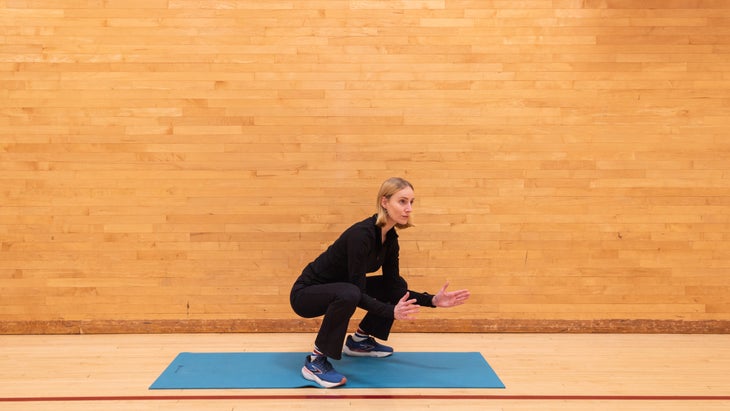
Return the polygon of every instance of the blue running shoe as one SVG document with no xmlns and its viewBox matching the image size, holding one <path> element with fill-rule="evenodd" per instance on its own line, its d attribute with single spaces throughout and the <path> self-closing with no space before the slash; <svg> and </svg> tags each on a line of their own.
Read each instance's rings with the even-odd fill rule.
<svg viewBox="0 0 730 411">
<path fill-rule="evenodd" d="M 370 337 L 360 342 L 356 342 L 351 336 L 348 336 L 343 350 L 343 353 L 350 356 L 371 357 L 386 357 L 393 354 L 393 348 L 379 343 L 374 338 Z"/>
<path fill-rule="evenodd" d="M 316 383 L 325 388 L 331 388 L 345 384 L 347 380 L 345 376 L 336 371 L 325 356 L 316 356 L 312 361 L 311 356 L 307 356 L 304 365 L 301 370 L 303 377 Z"/>
</svg>

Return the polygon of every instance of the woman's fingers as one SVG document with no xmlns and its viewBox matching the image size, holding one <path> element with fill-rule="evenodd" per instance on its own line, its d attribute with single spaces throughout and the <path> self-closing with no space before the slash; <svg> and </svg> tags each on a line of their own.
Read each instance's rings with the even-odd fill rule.
<svg viewBox="0 0 730 411">
<path fill-rule="evenodd" d="M 466 302 L 470 296 L 470 292 L 467 290 L 461 290 L 451 293 L 452 300 L 453 298 L 454 305 L 460 305 Z"/>
<path fill-rule="evenodd" d="M 401 298 L 397 304 L 394 309 L 394 315 L 395 319 L 402 320 L 409 320 L 415 318 L 412 316 L 419 312 L 419 307 L 416 303 L 416 299 L 408 299 L 410 293 L 406 292 L 406 294 Z"/>
<path fill-rule="evenodd" d="M 410 320 L 415 319 L 414 315 L 419 312 L 418 306 L 410 306 L 408 307 L 404 307 L 400 309 L 396 309 L 396 319 L 401 320 Z"/>
</svg>

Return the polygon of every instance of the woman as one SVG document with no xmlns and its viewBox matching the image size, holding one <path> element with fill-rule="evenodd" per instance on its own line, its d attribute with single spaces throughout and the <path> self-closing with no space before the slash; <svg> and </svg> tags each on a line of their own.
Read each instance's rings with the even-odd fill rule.
<svg viewBox="0 0 730 411">
<path fill-rule="evenodd" d="M 420 306 L 435 307 L 450 307 L 463 304 L 470 295 L 468 290 L 446 292 L 447 282 L 436 295 L 409 291 L 405 280 L 400 276 L 398 261 L 399 252 L 398 235 L 395 228 L 403 229 L 412 226 L 410 217 L 414 200 L 413 186 L 406 180 L 395 177 L 387 180 L 382 184 L 377 197 L 377 214 L 351 226 L 325 251 L 305 267 L 293 285 L 290 296 L 291 305 L 296 314 L 306 318 L 324 316 L 317 336 L 312 354 L 307 357 L 301 371 L 304 378 L 311 380 L 326 388 L 339 386 L 346 382 L 346 377 L 334 370 L 328 358 L 340 360 L 343 350 L 346 355 L 385 357 L 393 354 L 393 349 L 377 342 L 374 337 L 387 341 L 394 320 L 413 320 Z M 358 306 L 367 311 L 356 332 L 345 340 L 350 319 Z M 382 268 L 382 275 L 375 276 L 366 275 Z"/>
</svg>

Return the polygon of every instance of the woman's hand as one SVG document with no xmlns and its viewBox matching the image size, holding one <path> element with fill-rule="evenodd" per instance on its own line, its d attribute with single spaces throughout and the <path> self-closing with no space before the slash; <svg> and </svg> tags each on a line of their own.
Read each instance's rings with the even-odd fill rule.
<svg viewBox="0 0 730 411">
<path fill-rule="evenodd" d="M 416 303 L 416 299 L 408 299 L 409 295 L 409 292 L 407 292 L 397 303 L 394 308 L 394 318 L 397 320 L 411 320 L 415 319 L 415 314 L 419 313 L 419 307 Z"/>
<path fill-rule="evenodd" d="M 469 291 L 465 289 L 451 292 L 447 292 L 446 290 L 449 284 L 450 283 L 446 282 L 439 292 L 433 297 L 432 302 L 434 306 L 439 307 L 452 307 L 463 304 L 468 299 L 470 295 Z"/>
</svg>

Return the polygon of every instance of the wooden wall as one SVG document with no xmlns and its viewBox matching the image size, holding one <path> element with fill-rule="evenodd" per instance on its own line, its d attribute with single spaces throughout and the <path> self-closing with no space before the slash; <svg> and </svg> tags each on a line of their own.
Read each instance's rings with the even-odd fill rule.
<svg viewBox="0 0 730 411">
<path fill-rule="evenodd" d="M 300 321 L 288 306 L 289 287 L 302 268 L 353 222 L 372 214 L 380 181 L 395 174 L 409 179 L 416 187 L 415 227 L 401 232 L 401 269 L 414 289 L 435 292 L 445 280 L 474 292 L 470 304 L 453 310 L 430 310 L 401 330 L 485 330 L 499 323 L 503 330 L 586 330 L 599 323 L 612 330 L 658 326 L 660 330 L 730 331 L 730 1 L 709 0 L 0 0 L 0 332 L 83 332 L 80 325 L 101 332 L 312 329 L 316 322 Z"/>
</svg>

